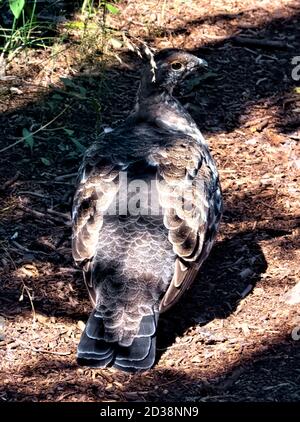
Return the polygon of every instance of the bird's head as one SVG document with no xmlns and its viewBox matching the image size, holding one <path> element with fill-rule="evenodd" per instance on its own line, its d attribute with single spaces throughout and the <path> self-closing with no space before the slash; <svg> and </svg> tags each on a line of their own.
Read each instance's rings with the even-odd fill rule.
<svg viewBox="0 0 300 422">
<path fill-rule="evenodd" d="M 189 75 L 202 68 L 206 68 L 208 66 L 206 61 L 194 55 L 179 49 L 164 49 L 154 55 L 153 60 L 150 61 L 142 78 L 141 89 L 141 94 L 147 96 L 153 92 L 158 91 L 166 91 L 171 94 L 175 86 L 179 84 Z"/>
</svg>

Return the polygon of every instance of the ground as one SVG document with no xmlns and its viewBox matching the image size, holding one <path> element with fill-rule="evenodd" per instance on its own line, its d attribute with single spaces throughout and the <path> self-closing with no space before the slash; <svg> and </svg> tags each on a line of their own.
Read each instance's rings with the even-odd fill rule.
<svg viewBox="0 0 300 422">
<path fill-rule="evenodd" d="M 297 82 L 292 77 L 292 58 L 300 54 L 300 6 L 298 2 L 285 0 L 234 0 L 171 1 L 139 0 L 119 2 L 120 14 L 109 18 L 109 26 L 119 30 L 111 38 L 110 54 L 104 59 L 100 51 L 65 41 L 45 50 L 35 50 L 15 56 L 0 79 L 0 130 L 1 134 L 0 275 L 0 400 L 5 401 L 277 401 L 296 401 L 300 399 L 300 376 L 299 305 L 287 301 L 287 292 L 299 282 L 300 124 L 300 101 L 295 89 Z M 158 358 L 154 368 L 142 374 L 129 375 L 112 369 L 96 370 L 78 367 L 76 360 L 76 347 L 91 306 L 80 273 L 74 266 L 71 258 L 69 211 L 82 150 L 105 125 L 114 125 L 126 117 L 134 102 L 142 60 L 125 46 L 141 46 L 143 42 L 157 49 L 173 46 L 187 49 L 208 60 L 210 71 L 193 85 L 186 85 L 177 95 L 190 112 L 206 137 L 219 168 L 225 204 L 225 211 L 216 245 L 193 286 L 177 306 L 161 317 L 158 332 Z M 38 131 L 25 142 L 20 138 L 29 134 Z"/>
</svg>

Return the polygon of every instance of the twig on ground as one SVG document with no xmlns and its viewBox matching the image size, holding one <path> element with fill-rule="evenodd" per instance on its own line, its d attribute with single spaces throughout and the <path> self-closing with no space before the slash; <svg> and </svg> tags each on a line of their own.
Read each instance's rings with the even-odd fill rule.
<svg viewBox="0 0 300 422">
<path fill-rule="evenodd" d="M 39 132 L 43 130 L 50 125 L 55 121 L 70 108 L 70 105 L 68 105 L 56 116 L 50 121 L 35 131 L 26 136 L 19 139 L 15 142 L 12 144 L 0 150 L 0 153 L 2 153 L 25 141 L 28 138 L 33 136 Z"/>
<path fill-rule="evenodd" d="M 58 181 L 62 181 L 66 179 L 73 178 L 71 177 L 76 177 L 78 174 L 78 172 L 74 172 L 76 173 L 71 173 L 62 175 L 55 177 L 55 180 Z"/>
<path fill-rule="evenodd" d="M 17 248 L 27 253 L 30 253 L 36 255 L 36 254 L 49 255 L 48 253 L 41 251 L 39 251 L 31 250 L 25 247 L 16 241 L 14 240 L 13 239 L 11 243 L 15 245 Z"/>
<path fill-rule="evenodd" d="M 61 224 L 68 225 L 69 221 L 66 221 L 66 217 L 65 215 L 62 219 L 62 214 L 59 215 L 60 218 L 57 218 L 50 214 L 54 214 L 57 215 L 57 212 L 53 212 L 49 213 L 47 210 L 47 214 L 40 211 L 37 211 L 30 208 L 21 204 L 19 204 L 19 208 L 23 211 L 31 215 L 40 220 L 43 220 L 45 223 L 45 220 L 51 224 Z"/>
<path fill-rule="evenodd" d="M 50 180 L 52 181 L 46 180 L 48 181 L 42 180 L 34 180 L 34 183 L 39 184 L 45 184 L 49 185 L 53 184 L 64 185 L 68 185 L 74 187 L 74 183 L 73 183 L 62 181 Z"/>
<path fill-rule="evenodd" d="M 12 178 L 4 183 L 2 189 L 0 190 L 5 190 L 12 185 L 17 181 L 20 175 L 20 174 L 19 170 Z"/>
<path fill-rule="evenodd" d="M 28 195 L 33 196 L 44 199 L 50 199 L 50 197 L 43 194 L 37 193 L 38 192 L 25 191 L 21 191 L 17 193 L 20 195 Z"/>
<path fill-rule="evenodd" d="M 67 352 L 61 352 L 53 351 L 42 349 L 38 349 L 34 347 L 29 346 L 27 343 L 19 339 L 17 340 L 16 340 L 19 345 L 25 347 L 25 348 L 34 351 L 32 352 L 40 353 L 44 353 L 56 355 L 62 356 L 66 356 L 71 354 L 71 351 Z"/>
<path fill-rule="evenodd" d="M 19 204 L 19 208 L 23 211 L 29 214 L 38 219 L 40 219 L 44 221 L 47 220 L 52 224 L 56 223 L 51 219 L 51 216 L 47 216 L 46 214 L 39 211 L 37 211 L 23 205 L 24 204 Z"/>
<path fill-rule="evenodd" d="M 282 49 L 291 49 L 294 47 L 292 46 L 286 42 L 282 41 L 277 41 L 265 39 L 260 39 L 245 37 L 237 36 L 235 37 L 234 37 L 230 40 L 232 43 L 244 46 L 249 46 L 261 48 Z"/>
<path fill-rule="evenodd" d="M 59 212 L 55 210 L 51 209 L 47 209 L 47 213 L 51 214 L 58 217 L 62 218 L 62 219 L 70 221 L 70 215 L 66 213 Z"/>
<path fill-rule="evenodd" d="M 28 287 L 26 285 L 22 279 L 22 285 L 23 285 L 21 294 L 19 300 L 20 301 L 24 300 L 23 299 L 24 290 L 26 292 L 29 299 L 32 311 L 33 322 L 37 321 L 36 320 L 36 314 L 34 306 L 32 297 Z"/>
</svg>

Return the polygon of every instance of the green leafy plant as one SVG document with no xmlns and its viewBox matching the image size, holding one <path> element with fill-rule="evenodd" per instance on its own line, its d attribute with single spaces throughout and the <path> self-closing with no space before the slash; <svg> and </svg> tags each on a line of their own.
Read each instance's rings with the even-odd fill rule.
<svg viewBox="0 0 300 422">
<path fill-rule="evenodd" d="M 27 128 L 23 128 L 22 133 L 24 143 L 29 147 L 31 151 L 32 151 L 34 144 L 34 140 L 33 135 Z"/>
<path fill-rule="evenodd" d="M 103 90 L 107 89 L 105 85 L 104 66 L 100 52 L 106 52 L 106 49 L 111 47 L 110 38 L 113 30 L 106 25 L 106 15 L 120 13 L 116 4 L 118 0 L 84 0 L 80 2 L 82 15 L 77 14 L 78 20 L 60 24 L 60 28 L 68 30 L 63 33 L 67 35 L 67 39 L 71 44 L 73 40 L 68 29 L 75 29 L 76 50 L 79 43 L 78 56 L 80 62 L 85 62 L 84 58 L 92 55 L 99 58 L 97 62 L 100 77 L 96 84 L 92 83 L 86 79 L 75 79 L 67 77 L 60 78 L 63 86 L 52 86 L 53 90 L 46 107 L 51 111 L 51 115 L 61 108 L 61 104 L 66 100 L 67 106 L 51 120 L 38 128 L 32 127 L 23 128 L 21 137 L 15 142 L 3 148 L 0 152 L 6 151 L 20 144 L 25 147 L 32 156 L 39 154 L 41 142 L 52 152 L 53 141 L 60 150 L 64 151 L 67 158 L 77 157 L 85 152 L 85 139 L 80 139 L 75 135 L 73 130 L 66 127 L 48 127 L 68 109 L 79 102 L 83 108 L 91 110 L 95 119 L 95 130 L 101 132 L 101 98 Z M 6 29 L 0 25 L 0 59 L 4 58 L 5 63 L 13 58 L 21 49 L 47 45 L 42 42 L 47 39 L 43 34 L 49 33 L 49 26 L 54 27 L 55 23 L 39 21 L 38 9 L 44 1 L 38 0 L 0 0 L 1 13 L 4 8 Z M 43 150 L 43 155 L 38 156 L 39 163 L 49 167 L 56 160 Z M 56 144 L 56 137 L 51 135 L 54 130 L 61 130 L 60 143 Z M 57 43 L 61 42 L 61 38 L 53 38 Z"/>
<path fill-rule="evenodd" d="M 111 13 L 113 14 L 117 14 L 119 13 L 119 9 L 114 5 L 112 1 L 102 0 L 98 1 L 92 0 L 84 0 L 81 8 L 81 12 L 83 13 L 87 11 L 89 15 L 93 14 L 97 8 L 106 10 Z"/>
<path fill-rule="evenodd" d="M 44 165 L 49 167 L 50 165 L 51 167 L 51 163 L 49 159 L 45 157 L 41 157 L 41 161 Z"/>
<path fill-rule="evenodd" d="M 72 79 L 66 78 L 60 78 L 67 90 L 65 91 L 59 91 L 59 92 L 72 96 L 76 97 L 80 99 L 86 99 L 86 93 L 87 95 L 86 89 L 82 86 L 75 83 L 74 82 Z"/>
<path fill-rule="evenodd" d="M 66 133 L 71 141 L 74 145 L 78 153 L 81 155 L 85 152 L 86 149 L 74 135 L 74 131 L 66 128 L 64 128 L 65 133 Z"/>
<path fill-rule="evenodd" d="M 9 0 L 9 5 L 10 9 L 12 12 L 16 20 L 17 19 L 18 19 L 21 14 L 22 10 L 23 11 L 25 4 L 25 0 Z M 36 3 L 37 2 L 33 3 L 36 4 Z"/>
<path fill-rule="evenodd" d="M 38 17 L 37 10 L 38 0 L 5 0 L 4 4 L 7 4 L 7 13 L 11 13 L 12 20 L 11 27 L 7 27 L 0 25 L 0 48 L 2 58 L 7 54 L 13 57 L 21 48 L 34 46 L 45 47 L 54 37 L 44 35 L 53 30 L 55 24 L 52 22 L 44 22 L 38 21 Z M 98 15 L 102 15 L 101 30 L 105 32 L 105 22 L 107 13 L 115 14 L 119 13 L 119 9 L 115 5 L 118 0 L 82 0 L 81 13 L 86 16 L 84 22 L 69 22 L 70 28 L 76 26 L 80 29 L 83 29 L 83 39 L 88 36 L 88 32 L 91 28 L 90 18 Z M 94 31 L 100 30 L 98 26 L 94 24 Z"/>
</svg>

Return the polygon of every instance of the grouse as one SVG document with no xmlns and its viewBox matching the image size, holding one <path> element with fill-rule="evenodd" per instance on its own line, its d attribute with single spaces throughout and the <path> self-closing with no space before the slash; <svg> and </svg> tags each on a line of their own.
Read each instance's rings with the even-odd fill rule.
<svg viewBox="0 0 300 422">
<path fill-rule="evenodd" d="M 156 332 L 159 314 L 169 309 L 191 285 L 212 248 L 222 213 L 222 197 L 217 169 L 206 142 L 193 119 L 181 104 L 172 94 L 174 87 L 188 75 L 208 65 L 204 60 L 179 49 L 165 49 L 155 54 L 143 73 L 134 109 L 125 121 L 112 131 L 104 133 L 87 149 L 79 170 L 77 190 L 74 196 L 72 218 L 73 222 L 72 249 L 75 262 L 82 268 L 85 282 L 93 307 L 78 346 L 77 357 L 78 364 L 93 367 L 113 366 L 124 371 L 135 372 L 151 368 L 155 362 L 156 344 Z"/>
</svg>

